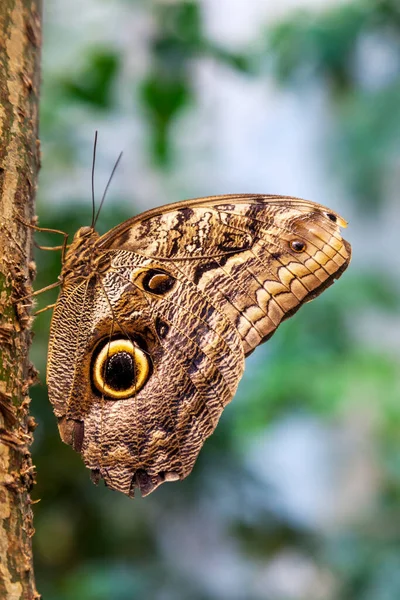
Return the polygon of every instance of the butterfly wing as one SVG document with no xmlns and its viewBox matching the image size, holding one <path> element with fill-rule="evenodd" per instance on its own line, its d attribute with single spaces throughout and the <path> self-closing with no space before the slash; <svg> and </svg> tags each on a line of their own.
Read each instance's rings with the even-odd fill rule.
<svg viewBox="0 0 400 600">
<path fill-rule="evenodd" d="M 208 198 L 174 204 L 142 214 L 120 225 L 98 240 L 95 251 L 102 264 L 88 281 L 63 290 L 53 318 L 48 371 L 49 393 L 57 414 L 63 439 L 81 451 L 86 465 L 111 488 L 133 495 L 137 486 L 145 496 L 165 481 L 183 478 L 190 473 L 205 439 L 213 432 L 224 407 L 233 397 L 244 368 L 244 358 L 260 343 L 270 337 L 281 321 L 291 315 L 305 302 L 319 294 L 343 272 L 350 260 L 350 246 L 340 236 L 340 229 L 345 223 L 338 215 L 319 205 L 293 198 L 241 195 Z M 94 366 L 101 352 L 97 349 L 120 337 L 140 346 L 148 370 L 144 385 L 129 396 L 121 399 L 110 398 L 93 384 Z M 64 375 L 58 366 L 69 356 Z"/>
<path fill-rule="evenodd" d="M 340 227 L 346 227 L 346 222 L 330 209 L 309 201 L 287 197 L 256 195 L 232 195 L 196 199 L 149 211 L 122 224 L 101 238 L 99 244 L 100 248 L 112 248 L 134 252 L 162 263 L 167 267 L 172 263 L 187 280 L 192 282 L 228 317 L 241 336 L 245 355 L 249 354 L 257 345 L 270 337 L 281 321 L 291 315 L 305 302 L 315 297 L 338 278 L 349 264 L 351 253 L 350 245 L 341 237 Z"/>
<path fill-rule="evenodd" d="M 146 259 L 132 252 L 117 251 L 111 253 L 111 263 L 103 273 L 77 285 L 72 284 L 63 289 L 54 311 L 49 349 L 47 378 L 50 398 L 57 416 L 62 439 L 81 452 L 85 463 L 92 471 L 95 478 L 102 477 L 109 487 L 132 496 L 137 486 L 145 496 L 165 481 L 183 478 L 190 472 L 205 439 L 212 433 L 225 406 L 233 397 L 244 368 L 244 358 L 241 340 L 228 318 L 216 309 L 206 296 L 197 290 L 196 285 L 170 266 L 168 271 L 174 284 L 160 295 L 158 287 L 149 292 L 145 283 L 146 276 L 154 272 L 156 281 L 161 272 L 152 259 Z M 94 373 L 100 349 L 121 338 L 139 344 L 148 366 L 148 376 L 142 389 L 120 399 L 111 396 L 95 385 Z"/>
</svg>

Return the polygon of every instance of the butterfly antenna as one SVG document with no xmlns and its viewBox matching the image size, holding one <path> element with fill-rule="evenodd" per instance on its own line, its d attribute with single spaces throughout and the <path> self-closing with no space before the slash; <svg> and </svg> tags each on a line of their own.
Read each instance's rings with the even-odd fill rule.
<svg viewBox="0 0 400 600">
<path fill-rule="evenodd" d="M 96 217 L 95 217 L 93 225 L 93 229 L 95 227 L 101 210 L 108 190 L 116 170 L 123 154 L 123 152 L 121 152 L 118 157 L 116 161 L 108 181 L 103 194 Z"/>
<path fill-rule="evenodd" d="M 96 129 L 95 133 L 93 151 L 92 167 L 91 178 L 92 203 L 92 219 L 91 228 L 93 229 L 95 225 L 95 198 L 94 177 L 95 171 L 96 155 L 98 132 Z"/>
</svg>

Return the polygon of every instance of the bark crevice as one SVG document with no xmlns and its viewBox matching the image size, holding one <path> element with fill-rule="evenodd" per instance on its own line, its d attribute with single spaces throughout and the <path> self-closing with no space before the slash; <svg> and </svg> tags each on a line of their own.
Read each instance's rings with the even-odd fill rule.
<svg viewBox="0 0 400 600">
<path fill-rule="evenodd" d="M 40 598 L 35 589 L 31 539 L 34 532 L 30 493 L 35 480 L 35 472 L 29 449 L 35 424 L 29 413 L 29 387 L 36 377 L 35 370 L 29 362 L 28 355 L 31 338 L 30 302 L 26 300 L 18 301 L 31 293 L 31 285 L 35 270 L 32 252 L 32 232 L 21 221 L 30 222 L 34 214 L 34 201 L 39 163 L 38 122 L 38 97 L 40 81 L 41 0 L 3 0 L 0 4 L 0 130 L 0 599 L 11 600 Z"/>
</svg>

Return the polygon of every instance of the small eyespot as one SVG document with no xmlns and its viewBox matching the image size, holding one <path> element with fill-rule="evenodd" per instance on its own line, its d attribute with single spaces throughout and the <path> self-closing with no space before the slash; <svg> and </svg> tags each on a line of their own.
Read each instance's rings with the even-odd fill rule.
<svg viewBox="0 0 400 600">
<path fill-rule="evenodd" d="M 325 213 L 328 218 L 333 222 L 336 223 L 337 221 L 337 216 L 332 213 Z"/>
<path fill-rule="evenodd" d="M 306 244 L 302 241 L 298 240 L 295 240 L 290 242 L 290 246 L 293 251 L 299 253 L 303 252 L 306 248 Z"/>
<path fill-rule="evenodd" d="M 146 382 L 150 374 L 150 363 L 148 355 L 135 343 L 127 339 L 122 338 L 109 341 L 107 339 L 101 349 L 96 353 L 92 369 L 92 380 L 95 387 L 100 394 L 106 398 L 115 400 L 128 398 L 139 392 Z"/>
<path fill-rule="evenodd" d="M 164 339 L 167 335 L 169 331 L 169 325 L 159 317 L 157 317 L 155 323 L 156 330 L 159 337 L 159 338 Z"/>
<path fill-rule="evenodd" d="M 159 269 L 148 269 L 144 274 L 142 280 L 142 286 L 144 290 L 153 294 L 160 295 L 164 295 L 173 288 L 176 282 L 175 278 L 168 273 Z"/>
</svg>

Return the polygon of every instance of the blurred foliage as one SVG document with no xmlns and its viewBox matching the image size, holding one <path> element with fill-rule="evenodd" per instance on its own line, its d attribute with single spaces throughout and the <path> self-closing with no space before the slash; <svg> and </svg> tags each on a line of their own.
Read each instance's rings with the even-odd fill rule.
<svg viewBox="0 0 400 600">
<path fill-rule="evenodd" d="M 338 166 L 338 174 L 344 176 L 355 196 L 366 209 L 376 209 L 382 199 L 393 169 L 391 157 L 400 151 L 400 6 L 398 0 L 359 0 L 350 3 L 340 4 L 317 14 L 307 11 L 297 11 L 287 20 L 276 26 L 272 32 L 268 32 L 268 48 L 272 54 L 275 73 L 281 82 L 296 84 L 309 82 L 320 77 L 329 88 L 329 96 L 335 117 L 333 143 L 327 145 L 333 150 L 333 163 Z M 375 66 L 370 56 L 375 54 L 375 60 Z M 384 55 L 379 59 L 380 51 Z"/>
<path fill-rule="evenodd" d="M 85 102 L 101 109 L 110 109 L 113 101 L 113 90 L 119 67 L 119 57 L 116 53 L 109 50 L 100 48 L 94 49 L 92 48 L 81 71 L 65 78 L 61 83 L 60 95 L 63 95 L 67 102 L 71 100 Z"/>
<path fill-rule="evenodd" d="M 210 58 L 220 61 L 236 69 L 246 72 L 250 69 L 249 59 L 245 56 L 229 52 L 209 42 L 203 34 L 199 6 L 196 2 L 189 1 L 181 3 L 166 4 L 160 3 L 155 5 L 156 32 L 152 41 L 152 52 L 153 62 L 148 74 L 141 85 L 141 97 L 151 125 L 153 155 L 158 166 L 168 166 L 171 156 L 171 147 L 170 128 L 173 121 L 178 115 L 193 99 L 193 89 L 192 72 L 196 60 Z"/>
<path fill-rule="evenodd" d="M 32 388 L 33 412 L 39 424 L 33 449 L 39 477 L 33 496 L 42 500 L 35 506 L 35 552 L 38 587 L 47 600 L 132 600 L 140 597 L 158 600 L 217 600 L 229 597 L 246 600 L 268 598 L 250 586 L 273 562 L 290 553 L 314 567 L 325 583 L 322 594 L 307 593 L 301 600 L 397 600 L 400 596 L 399 564 L 400 448 L 398 435 L 400 420 L 398 357 L 362 336 L 376 314 L 398 319 L 399 295 L 388 272 L 351 268 L 338 284 L 283 325 L 270 341 L 251 356 L 235 401 L 226 409 L 215 433 L 205 444 L 192 474 L 184 481 L 166 485 L 146 499 L 131 500 L 92 483 L 79 455 L 61 443 L 44 385 Z M 324 83 L 334 119 L 332 139 L 327 144 L 339 178 L 349 185 L 360 217 L 366 207 L 381 211 L 385 184 L 398 151 L 400 120 L 399 89 L 400 16 L 396 1 L 358 0 L 321 12 L 298 12 L 268 33 L 268 46 L 255 67 L 254 47 L 243 53 L 230 52 L 209 41 L 204 34 L 199 2 L 150 2 L 153 26 L 149 42 L 149 67 L 137 89 L 151 134 L 150 153 L 155 166 L 170 170 L 174 155 L 173 122 L 196 101 L 194 69 L 198 60 L 215 60 L 252 78 L 265 78 L 264 59 L 282 83 L 298 89 L 316 79 Z M 335 433 L 353 417 L 358 427 L 366 427 L 367 448 L 373 457 L 368 468 L 377 473 L 376 491 L 368 504 L 354 508 L 351 522 L 317 523 L 302 522 L 281 504 L 279 493 L 249 461 L 249 453 L 260 453 L 260 446 L 286 418 L 316 419 L 322 431 Z M 46 159 L 38 209 L 41 225 L 73 232 L 91 221 L 89 163 L 87 199 L 75 198 L 73 205 L 56 205 L 46 187 L 49 171 L 62 165 L 72 182 L 82 152 L 73 133 L 79 113 L 73 113 L 73 107 L 83 107 L 84 118 L 101 118 L 118 113 L 120 101 L 116 89 L 126 59 L 123 48 L 94 47 L 89 40 L 83 58 L 62 73 L 45 74 L 42 107 L 42 133 Z M 370 84 L 362 45 L 368 42 L 379 49 L 383 38 L 394 68 Z M 43 378 L 51 310 L 36 319 L 32 358 Z M 37 251 L 38 289 L 56 280 L 60 270 L 60 253 Z M 97 226 L 101 233 L 133 215 L 120 198 L 105 205 Z M 227 577 L 221 593 L 212 592 L 213 567 L 226 564 Z M 242 568 L 247 586 L 246 596 L 228 585 Z M 58 245 L 57 235 L 37 234 L 37 242 L 45 246 Z M 39 298 L 38 309 L 55 301 L 57 291 Z M 272 597 L 267 600 L 298 600 L 298 596 Z M 126 3 L 134 13 L 137 3 Z"/>
</svg>

